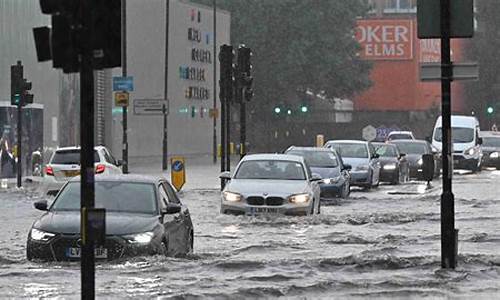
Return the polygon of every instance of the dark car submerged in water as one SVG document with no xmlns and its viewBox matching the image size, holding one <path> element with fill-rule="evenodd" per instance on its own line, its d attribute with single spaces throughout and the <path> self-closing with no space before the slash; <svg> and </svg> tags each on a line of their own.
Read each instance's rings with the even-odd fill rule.
<svg viewBox="0 0 500 300">
<path fill-rule="evenodd" d="M 95 188 L 95 208 L 106 208 L 106 237 L 104 246 L 96 247 L 95 252 L 96 259 L 116 259 L 129 256 L 155 254 L 176 255 L 184 255 L 193 251 L 193 228 L 188 208 L 180 201 L 173 187 L 164 179 L 157 177 L 147 177 L 132 175 L 105 177 L 96 177 Z M 34 222 L 28 236 L 27 247 L 27 259 L 33 259 L 63 261 L 80 259 L 82 241 L 80 233 L 80 182 L 78 177 L 66 183 L 49 208 L 46 201 L 41 201 L 34 203 L 36 208 L 46 212 Z"/>
</svg>

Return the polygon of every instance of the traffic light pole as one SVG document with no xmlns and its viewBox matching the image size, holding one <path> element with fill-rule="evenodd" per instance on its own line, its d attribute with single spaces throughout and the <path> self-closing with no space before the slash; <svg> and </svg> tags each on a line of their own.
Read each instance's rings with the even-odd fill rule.
<svg viewBox="0 0 500 300">
<path fill-rule="evenodd" d="M 453 169 L 452 164 L 451 141 L 452 136 L 451 127 L 451 89 L 452 69 L 450 53 L 450 0 L 441 0 L 441 31 L 442 35 L 441 40 L 441 72 L 442 76 L 441 80 L 442 100 L 442 157 L 443 173 L 442 177 L 443 187 L 443 192 L 441 196 L 441 264 L 442 268 L 450 268 L 454 269 L 456 266 L 457 244 L 457 232 L 455 228 L 454 203 L 454 196 L 452 192 L 452 181 Z"/>
<path fill-rule="evenodd" d="M 226 123 L 226 141 L 225 139 L 226 147 L 226 171 L 230 171 L 231 167 L 230 166 L 231 157 L 230 159 L 231 151 L 230 146 L 231 136 L 230 132 L 231 112 L 232 92 L 232 86 L 230 90 L 231 92 L 226 95 L 226 102 L 225 100 L 226 109 L 225 111 L 226 115 L 225 119 Z"/>
<path fill-rule="evenodd" d="M 22 185 L 22 161 L 23 161 L 21 153 L 22 153 L 22 99 L 22 95 L 20 95 L 19 100 L 17 107 L 17 149 L 16 153 L 17 157 L 17 161 L 16 165 L 17 169 L 17 186 L 19 189 Z"/>
<path fill-rule="evenodd" d="M 217 112 L 216 114 L 217 106 L 217 78 L 216 74 L 217 74 L 216 70 L 217 66 L 217 36 L 216 32 L 217 26 L 216 27 L 217 22 L 216 21 L 217 17 L 216 12 L 217 14 L 216 7 L 216 0 L 213 0 L 213 115 L 212 113 L 213 121 L 213 163 L 216 164 L 217 162 Z"/>
<path fill-rule="evenodd" d="M 125 77 L 127 76 L 127 53 L 126 48 L 127 42 L 126 38 L 127 34 L 126 25 L 126 0 L 121 0 L 121 28 L 122 42 L 121 49 L 122 57 L 121 61 L 122 67 L 122 76 Z M 122 140 L 123 144 L 122 153 L 122 158 L 123 162 L 122 171 L 125 174 L 129 173 L 128 168 L 128 138 L 127 134 L 128 126 L 128 107 L 123 105 L 122 110 L 122 117 L 123 135 Z"/>
<path fill-rule="evenodd" d="M 240 104 L 240 159 L 242 159 L 246 154 L 246 103 L 245 94 L 246 93 L 242 92 L 242 98 Z"/>
<path fill-rule="evenodd" d="M 81 236 L 82 240 L 81 259 L 81 299 L 95 299 L 95 269 L 94 242 L 89 236 L 88 211 L 94 207 L 94 198 L 95 194 L 94 179 L 95 174 L 94 167 L 94 89 L 92 49 L 90 38 L 94 32 L 93 26 L 91 22 L 92 18 L 92 9 L 88 1 L 82 1 L 81 4 L 82 13 L 81 17 L 82 25 L 81 46 L 80 81 L 80 128 L 81 150 L 80 160 L 81 168 Z"/>
<path fill-rule="evenodd" d="M 170 1 L 168 0 L 166 1 L 165 22 L 165 60 L 164 71 L 165 75 L 164 82 L 164 97 L 166 102 L 168 103 L 168 69 L 169 47 L 169 13 Z M 168 116 L 168 112 L 164 103 L 163 108 L 163 132 L 162 155 L 162 170 L 168 170 L 168 119 L 167 121 Z"/>
</svg>

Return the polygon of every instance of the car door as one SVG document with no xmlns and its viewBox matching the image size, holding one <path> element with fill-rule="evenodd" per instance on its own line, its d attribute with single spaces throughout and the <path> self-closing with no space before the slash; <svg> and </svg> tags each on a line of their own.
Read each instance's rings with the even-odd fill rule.
<svg viewBox="0 0 500 300">
<path fill-rule="evenodd" d="M 159 193 L 165 207 L 169 205 L 180 205 L 181 209 L 180 212 L 171 214 L 164 214 L 163 219 L 163 223 L 168 236 L 168 252 L 175 255 L 188 253 L 192 246 L 193 232 L 193 227 L 188 208 L 184 205 L 181 202 L 172 186 L 167 181 L 162 181 L 159 186 Z"/>
</svg>

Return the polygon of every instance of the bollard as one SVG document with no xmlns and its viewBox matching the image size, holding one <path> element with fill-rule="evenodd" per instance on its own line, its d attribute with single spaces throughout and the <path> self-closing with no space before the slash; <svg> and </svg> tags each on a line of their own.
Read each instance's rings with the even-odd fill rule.
<svg viewBox="0 0 500 300">
<path fill-rule="evenodd" d="M 319 133 L 316 137 L 316 147 L 323 147 L 324 145 L 324 135 L 320 134 Z"/>
</svg>

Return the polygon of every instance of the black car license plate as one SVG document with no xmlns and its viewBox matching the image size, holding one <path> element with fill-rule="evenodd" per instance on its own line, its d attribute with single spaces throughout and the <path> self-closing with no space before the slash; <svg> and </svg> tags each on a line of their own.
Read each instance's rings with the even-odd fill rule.
<svg viewBox="0 0 500 300">
<path fill-rule="evenodd" d="M 254 213 L 277 213 L 279 212 L 277 208 L 258 207 L 257 207 L 253 207 L 252 209 L 251 207 L 251 212 Z"/>
<path fill-rule="evenodd" d="M 81 248 L 75 247 L 71 247 L 66 249 L 66 256 L 70 258 L 80 258 L 81 256 Z M 107 258 L 107 250 L 106 248 L 98 247 L 99 248 L 95 248 L 94 251 L 95 258 L 99 258 L 103 259 Z"/>
</svg>

